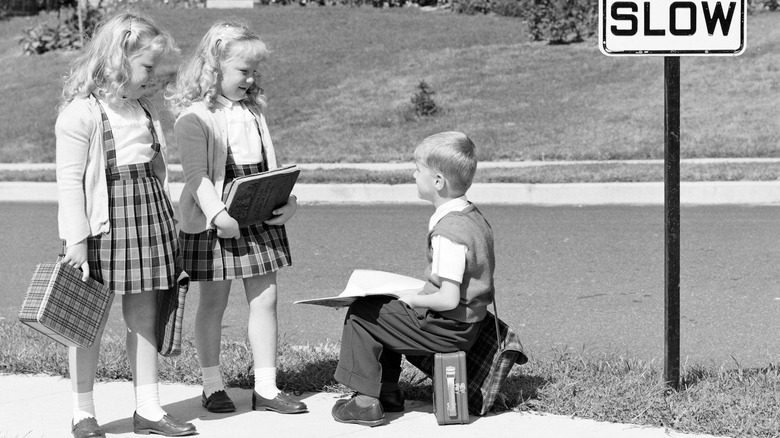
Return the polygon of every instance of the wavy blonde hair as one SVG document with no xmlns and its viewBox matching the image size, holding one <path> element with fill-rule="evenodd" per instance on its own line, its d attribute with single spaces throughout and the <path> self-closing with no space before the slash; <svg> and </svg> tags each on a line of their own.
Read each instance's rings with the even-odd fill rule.
<svg viewBox="0 0 780 438">
<path fill-rule="evenodd" d="M 247 59 L 261 61 L 268 57 L 269 51 L 262 40 L 242 22 L 231 20 L 217 22 L 209 29 L 200 42 L 195 52 L 189 60 L 183 63 L 179 69 L 175 86 L 169 86 L 166 93 L 167 104 L 172 113 L 176 116 L 195 102 L 203 101 L 210 109 L 218 92 L 221 79 L 221 63 L 239 56 Z M 243 101 L 254 102 L 262 108 L 265 106 L 265 97 L 259 84 L 261 76 L 255 71 L 255 80 L 249 88 Z"/>
<path fill-rule="evenodd" d="M 163 56 L 169 53 L 178 51 L 173 38 L 168 32 L 158 27 L 148 18 L 134 12 L 125 12 L 116 15 L 99 24 L 92 38 L 78 56 L 71 62 L 70 71 L 64 76 L 62 96 L 59 111 L 76 98 L 86 97 L 94 93 L 113 102 L 123 102 L 124 88 L 131 78 L 130 59 L 141 50 L 151 49 L 155 55 Z"/>
</svg>

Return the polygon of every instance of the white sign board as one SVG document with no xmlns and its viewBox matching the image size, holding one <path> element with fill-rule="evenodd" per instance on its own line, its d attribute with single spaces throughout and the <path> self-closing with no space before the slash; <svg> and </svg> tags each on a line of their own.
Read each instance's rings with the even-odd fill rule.
<svg viewBox="0 0 780 438">
<path fill-rule="evenodd" d="M 725 55 L 738 55 L 745 51 L 746 17 L 746 0 L 698 0 L 694 1 L 672 0 L 599 0 L 599 40 L 600 50 L 607 56 L 655 55 L 686 56 Z"/>
</svg>

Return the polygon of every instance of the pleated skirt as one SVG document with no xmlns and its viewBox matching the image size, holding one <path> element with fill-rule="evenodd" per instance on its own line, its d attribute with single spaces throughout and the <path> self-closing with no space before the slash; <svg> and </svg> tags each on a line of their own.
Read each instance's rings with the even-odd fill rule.
<svg viewBox="0 0 780 438">
<path fill-rule="evenodd" d="M 217 236 L 216 230 L 212 229 L 196 234 L 180 233 L 180 238 L 183 257 L 184 270 L 188 273 L 192 281 L 217 281 L 249 278 L 276 271 L 283 267 L 291 265 L 290 247 L 285 227 L 261 224 L 240 228 L 241 236 L 234 239 L 224 239 Z M 259 165 L 230 165 L 225 185 L 234 177 L 257 173 L 263 170 Z"/>
<path fill-rule="evenodd" d="M 179 253 L 179 243 L 176 235 L 173 209 L 158 178 L 153 174 L 150 163 L 117 167 L 108 179 L 110 231 L 105 234 L 88 238 L 88 257 L 91 276 L 107 285 L 113 292 L 120 294 L 169 289 L 176 283 L 175 261 Z"/>
</svg>

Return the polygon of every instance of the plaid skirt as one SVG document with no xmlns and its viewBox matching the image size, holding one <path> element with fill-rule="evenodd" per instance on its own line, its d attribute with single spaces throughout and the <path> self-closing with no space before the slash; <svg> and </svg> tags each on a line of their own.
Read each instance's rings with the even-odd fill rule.
<svg viewBox="0 0 780 438">
<path fill-rule="evenodd" d="M 119 294 L 168 289 L 176 283 L 175 262 L 179 249 L 172 207 L 158 178 L 152 172 L 150 162 L 114 168 L 107 176 L 108 182 L 110 231 L 104 234 L 87 238 L 90 276 L 108 286 L 111 291 Z"/>
<path fill-rule="evenodd" d="M 240 237 L 233 239 L 225 239 L 217 237 L 217 231 L 212 229 L 196 234 L 180 233 L 184 270 L 189 274 L 191 281 L 220 281 L 254 277 L 278 270 L 282 267 L 291 265 L 289 243 L 284 226 L 270 226 L 263 223 L 242 228 Z"/>
<path fill-rule="evenodd" d="M 196 234 L 180 233 L 184 269 L 193 281 L 220 281 L 255 277 L 279 270 L 282 267 L 291 265 L 290 249 L 288 239 L 284 225 L 274 226 L 262 223 L 240 228 L 240 237 L 233 239 L 218 238 L 215 228 Z M 236 177 L 254 174 L 267 170 L 264 163 L 241 165 L 235 163 L 228 145 L 228 157 L 226 165 L 225 192 L 230 181 Z"/>
</svg>

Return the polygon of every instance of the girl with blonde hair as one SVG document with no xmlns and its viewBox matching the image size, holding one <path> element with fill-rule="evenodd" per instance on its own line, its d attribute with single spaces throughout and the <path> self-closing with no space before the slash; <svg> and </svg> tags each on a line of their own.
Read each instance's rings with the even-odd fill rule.
<svg viewBox="0 0 780 438">
<path fill-rule="evenodd" d="M 145 96 L 154 78 L 155 69 L 164 56 L 176 49 L 172 37 L 146 17 L 132 13 L 120 13 L 99 25 L 92 39 L 74 61 L 65 79 L 56 127 L 56 160 L 59 211 L 58 216 L 59 233 L 65 244 L 63 263 L 82 269 L 84 278 L 93 277 L 122 298 L 122 309 L 126 327 L 127 356 L 133 375 L 136 404 L 133 422 L 134 433 L 182 436 L 195 434 L 195 426 L 167 416 L 159 401 L 156 331 L 157 293 L 176 285 L 174 261 L 179 253 L 173 211 L 169 197 L 166 158 L 167 150 L 156 110 Z M 69 348 L 69 363 L 74 403 L 72 433 L 75 438 L 105 436 L 96 419 L 93 390 L 100 348 L 100 338 L 108 315 L 107 311 L 97 341 L 89 348 Z"/>
<path fill-rule="evenodd" d="M 301 413 L 307 410 L 306 405 L 278 389 L 276 383 L 277 329 L 277 270 L 291 264 L 290 249 L 284 225 L 297 210 L 297 200 L 292 194 L 286 204 L 274 211 L 275 216 L 261 224 L 242 227 L 228 213 L 224 202 L 225 188 L 232 179 L 277 168 L 275 152 L 262 110 L 264 105 L 258 68 L 269 52 L 262 40 L 244 24 L 233 21 L 222 21 L 213 25 L 204 36 L 191 58 L 181 66 L 175 87 L 171 88 L 167 96 L 170 108 L 177 116 L 174 131 L 181 155 L 185 184 L 180 200 L 181 224 L 180 236 L 185 268 L 192 280 L 199 283 L 200 300 L 195 323 L 195 340 L 203 381 L 202 406 L 210 412 L 231 412 L 237 409 L 225 390 L 219 366 L 222 320 L 228 301 L 232 280 L 242 280 L 249 309 L 248 334 L 254 362 L 255 379 L 252 403 L 253 410 L 270 410 L 282 413 Z"/>
</svg>

